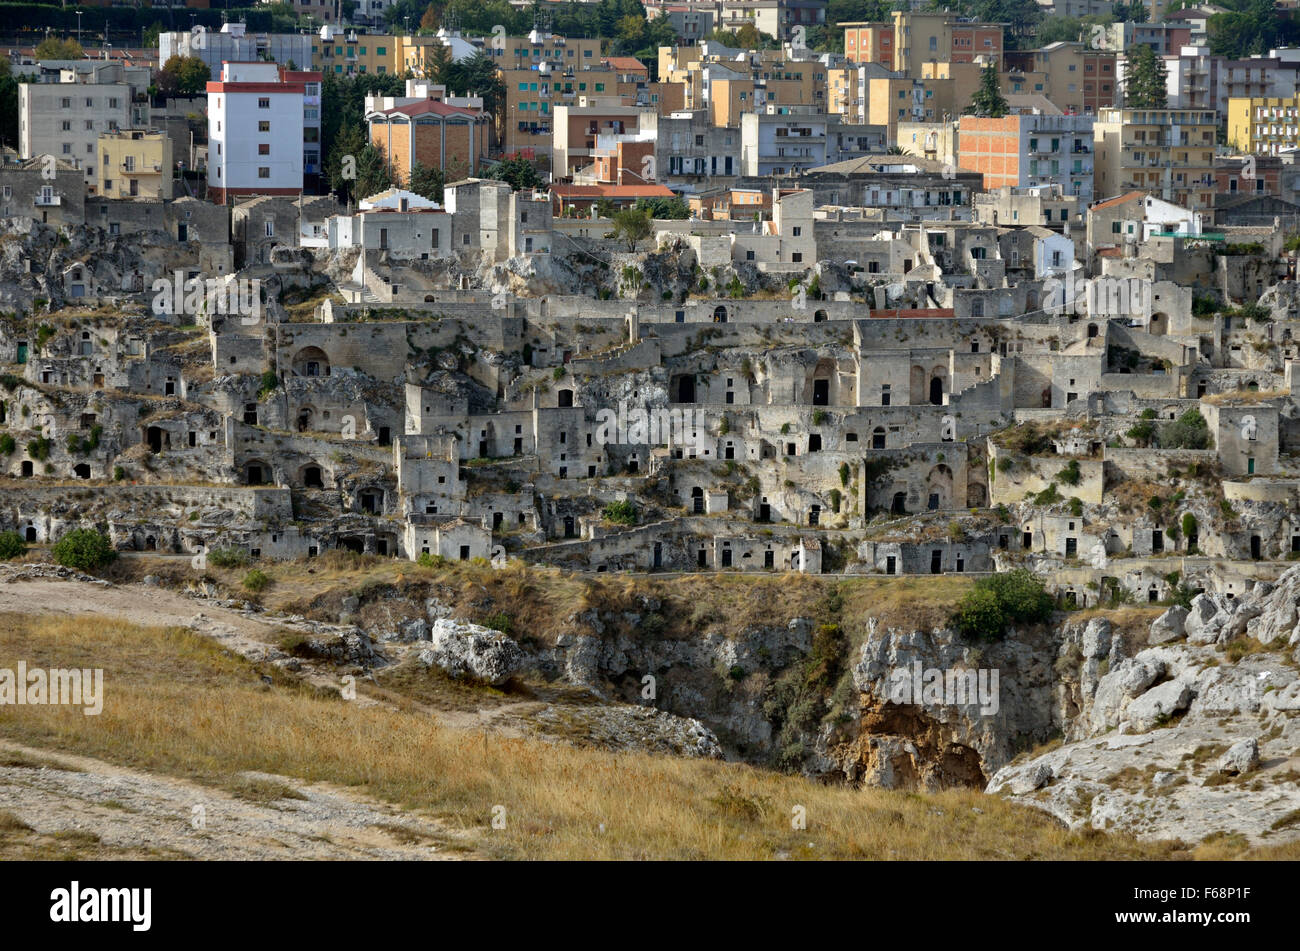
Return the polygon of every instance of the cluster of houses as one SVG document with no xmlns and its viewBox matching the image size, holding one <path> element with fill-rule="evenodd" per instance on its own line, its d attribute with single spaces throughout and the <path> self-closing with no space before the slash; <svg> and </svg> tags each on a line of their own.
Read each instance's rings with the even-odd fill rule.
<svg viewBox="0 0 1300 951">
<path fill-rule="evenodd" d="M 234 545 L 259 558 L 309 558 L 338 547 L 393 558 L 518 559 L 588 571 L 727 570 L 915 574 L 1035 568 L 1064 601 L 1164 600 L 1182 583 L 1237 593 L 1300 554 L 1300 417 L 1292 389 L 1300 319 L 1294 235 L 1300 228 L 1285 149 L 1230 155 L 1215 139 L 1225 116 L 1211 100 L 1143 110 L 1122 104 L 1122 47 L 1062 43 L 1026 55 L 1002 50 L 1002 28 L 942 14 L 895 13 L 891 24 L 849 24 L 844 55 L 811 53 L 792 32 L 780 50 L 734 51 L 708 41 L 661 49 L 654 82 L 640 62 L 601 56 L 601 43 L 540 33 L 488 46 L 506 80 L 505 127 L 477 95 L 458 96 L 415 74 L 399 96 L 367 100 L 368 139 L 390 162 L 397 184 L 347 205 L 319 191 L 322 74 L 342 64 L 418 74 L 439 43 L 467 56 L 484 50 L 461 36 L 396 37 L 323 31 L 279 44 L 241 33 L 162 35 L 161 52 L 217 57 L 205 100 L 150 104 L 147 69 L 112 60 L 45 65 L 20 89 L 21 142 L 0 161 L 0 216 L 7 264 L 0 300 L 0 474 L 7 482 L 0 523 L 42 543 L 81 523 L 103 525 L 122 549 L 196 554 Z M 960 115 L 963 95 L 991 62 L 1010 91 L 1005 117 Z M 491 176 L 502 155 L 544 155 L 550 183 L 520 190 Z M 651 217 L 647 234 L 626 234 L 611 212 L 679 198 L 686 217 Z M 407 187 L 417 164 L 447 173 L 438 200 Z"/>
</svg>

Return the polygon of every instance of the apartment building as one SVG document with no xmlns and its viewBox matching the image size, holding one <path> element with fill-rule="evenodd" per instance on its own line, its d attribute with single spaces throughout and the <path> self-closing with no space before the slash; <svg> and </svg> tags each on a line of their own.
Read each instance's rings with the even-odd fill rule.
<svg viewBox="0 0 1300 951">
<path fill-rule="evenodd" d="M 280 69 L 280 77 L 283 82 L 303 84 L 303 127 L 302 142 L 304 187 L 318 192 L 324 170 L 321 148 L 321 93 L 322 73 L 315 71 Z"/>
<path fill-rule="evenodd" d="M 312 43 L 310 64 L 312 69 L 337 76 L 380 75 L 400 73 L 400 37 L 386 34 L 368 34 L 342 30 L 326 25 L 320 30 L 316 42 Z"/>
<path fill-rule="evenodd" d="M 1094 144 L 1095 194 L 1102 199 L 1135 190 L 1145 190 L 1164 200 L 1197 211 L 1212 209 L 1214 189 L 1214 154 L 1218 115 L 1212 111 L 1191 110 L 1114 108 L 1101 110 L 1094 125 Z"/>
<path fill-rule="evenodd" d="M 557 179 L 571 175 L 576 171 L 592 165 L 596 157 L 597 141 L 600 136 L 618 136 L 638 132 L 642 110 L 636 107 L 619 105 L 617 99 L 585 100 L 576 105 L 561 105 L 556 107 L 552 149 L 551 153 L 553 176 Z"/>
<path fill-rule="evenodd" d="M 742 174 L 750 176 L 795 175 L 806 170 L 826 165 L 828 117 L 810 110 L 800 114 L 746 114 L 741 117 L 741 143 L 740 162 Z"/>
<path fill-rule="evenodd" d="M 1227 121 L 1227 138 L 1230 145 L 1244 153 L 1275 156 L 1283 152 L 1300 146 L 1300 97 L 1294 96 L 1289 98 L 1233 98 L 1228 100 Z"/>
<path fill-rule="evenodd" d="M 652 184 L 656 182 L 654 131 L 642 130 L 632 134 L 598 136 L 592 164 L 574 177 L 574 184 L 598 184 L 629 185 Z"/>
<path fill-rule="evenodd" d="M 44 157 L 18 161 L 7 149 L 0 164 L 0 218 L 25 218 L 58 227 L 65 225 L 81 225 L 85 223 L 84 209 L 87 187 L 82 170 L 73 164 L 55 159 L 52 170 Z"/>
<path fill-rule="evenodd" d="M 886 126 L 891 141 L 896 140 L 898 122 L 927 122 L 940 121 L 957 113 L 960 109 L 955 101 L 955 83 L 952 79 L 872 78 L 867 82 L 867 123 Z"/>
<path fill-rule="evenodd" d="M 150 107 L 147 94 L 150 70 L 145 67 L 125 67 L 114 62 L 95 63 L 87 70 L 69 68 L 59 70 L 58 82 L 17 83 L 19 112 L 19 155 L 25 159 L 41 155 L 52 155 L 58 160 L 75 164 L 82 169 L 88 189 L 92 191 L 98 186 L 97 143 L 101 134 L 126 129 L 146 129 L 150 123 Z"/>
<path fill-rule="evenodd" d="M 492 58 L 500 70 L 528 70 L 547 62 L 552 68 L 583 70 L 601 66 L 601 42 L 599 38 L 577 39 L 533 29 L 527 36 L 504 36 L 498 41 L 491 36 L 483 43 L 483 52 Z"/>
<path fill-rule="evenodd" d="M 920 76 L 923 63 L 944 62 L 965 63 L 993 61 L 1000 62 L 1003 55 L 1003 24 L 964 21 L 949 13 L 926 13 L 894 10 L 890 22 L 854 22 L 841 24 L 845 31 L 845 56 L 851 63 L 877 63 L 911 76 Z"/>
<path fill-rule="evenodd" d="M 1300 90 L 1300 61 L 1274 56 L 1234 60 L 1226 59 L 1219 61 L 1219 96 L 1218 107 L 1222 113 L 1226 113 L 1228 100 L 1234 98 L 1258 99 L 1295 97 Z"/>
<path fill-rule="evenodd" d="M 296 195 L 302 193 L 304 169 L 304 123 L 308 84 L 302 76 L 315 76 L 318 96 L 319 73 L 294 73 L 291 80 L 276 64 L 267 62 L 223 64 L 220 80 L 208 82 L 208 182 L 210 199 L 219 204 L 241 195 Z"/>
<path fill-rule="evenodd" d="M 938 163 L 945 166 L 957 167 L 957 134 L 958 124 L 956 120 L 939 122 L 898 122 L 895 144 L 906 154 Z"/>
<path fill-rule="evenodd" d="M 729 178 L 740 175 L 741 130 L 713 125 L 706 110 L 695 110 L 654 117 L 657 180 L 679 186 L 697 184 L 706 179 L 719 176 Z"/>
<path fill-rule="evenodd" d="M 827 112 L 841 117 L 848 122 L 868 122 L 869 111 L 870 80 L 896 78 L 889 68 L 878 62 L 850 64 L 827 69 L 826 94 Z"/>
<path fill-rule="evenodd" d="M 338 18 L 338 12 L 334 3 L 329 0 L 284 0 L 294 13 L 309 19 L 313 19 L 326 23 L 334 23 Z"/>
<path fill-rule="evenodd" d="M 883 154 L 891 144 L 886 127 L 862 123 L 841 121 L 837 116 L 830 115 L 827 129 L 826 162 L 831 164 L 872 155 Z"/>
<path fill-rule="evenodd" d="M 142 198 L 170 200 L 173 196 L 173 146 L 170 137 L 163 131 L 131 129 L 103 133 L 99 136 L 96 193 L 107 198 Z"/>
<path fill-rule="evenodd" d="M 894 33 L 892 23 L 857 22 L 846 22 L 838 25 L 844 30 L 844 54 L 850 64 L 876 63 L 892 70 L 894 66 Z"/>
<path fill-rule="evenodd" d="M 559 107 L 564 105 L 573 106 L 586 97 L 625 102 L 619 93 L 619 76 L 616 71 L 602 68 L 597 60 L 594 68 L 582 69 L 555 66 L 545 63 L 535 68 L 509 68 L 501 70 L 506 96 L 502 121 L 501 140 L 506 153 L 534 151 L 535 154 L 545 154 L 553 148 L 554 118 Z"/>
<path fill-rule="evenodd" d="M 159 34 L 159 68 L 173 55 L 200 58 L 209 68 L 211 76 L 220 76 L 223 62 L 271 61 L 287 67 L 291 65 L 300 68 L 316 63 L 312 48 L 320 42 L 316 34 L 289 34 L 249 33 L 244 23 L 233 22 L 224 24 L 219 31 L 205 31 L 200 27 L 184 31 L 166 31 Z"/>
<path fill-rule="evenodd" d="M 958 121 L 957 144 L 957 166 L 963 169 L 981 173 L 987 191 L 1005 187 L 1059 186 L 1063 194 L 1074 197 L 1086 206 L 1093 198 L 1093 118 L 1085 115 L 1048 114 L 1035 112 L 992 118 L 963 115 Z"/>
<path fill-rule="evenodd" d="M 796 34 L 795 30 L 801 26 L 805 31 L 825 24 L 827 0 L 724 0 L 717 0 L 714 5 L 717 29 L 731 31 L 750 24 L 760 32 L 783 42 L 791 40 Z"/>
<path fill-rule="evenodd" d="M 1062 230 L 1067 223 L 1084 223 L 1087 203 L 1074 196 L 1065 195 L 1058 185 L 1024 187 L 1005 187 L 973 196 L 974 217 L 979 223 L 1005 227 L 1010 226 L 1023 227 L 1036 226 Z"/>
<path fill-rule="evenodd" d="M 1116 74 L 1116 54 L 1111 51 L 1086 47 L 1083 43 L 1060 41 L 1026 53 L 1006 54 L 1008 70 L 1004 75 L 1003 92 L 1013 94 L 1041 94 L 1064 112 L 1081 112 L 1095 115 L 1099 109 L 1113 107 L 1118 93 Z"/>
<path fill-rule="evenodd" d="M 1174 109 L 1219 110 L 1219 79 L 1222 57 L 1212 56 L 1206 46 L 1184 46 L 1172 55 L 1164 57 L 1167 81 L 1167 106 Z"/>
<path fill-rule="evenodd" d="M 672 0 L 650 0 L 644 4 L 647 19 L 655 19 L 662 15 L 667 17 L 682 44 L 696 44 L 714 31 L 717 15 L 712 5 L 693 2 L 672 2 Z"/>
</svg>

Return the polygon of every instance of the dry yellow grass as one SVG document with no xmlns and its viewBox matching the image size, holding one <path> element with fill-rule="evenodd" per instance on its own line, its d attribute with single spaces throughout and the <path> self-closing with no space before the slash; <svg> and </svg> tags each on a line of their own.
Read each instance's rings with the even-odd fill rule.
<svg viewBox="0 0 1300 951">
<path fill-rule="evenodd" d="M 1231 391 L 1213 394 L 1202 397 L 1200 401 L 1215 405 L 1253 405 L 1287 397 L 1291 394 L 1282 388 L 1256 391 L 1244 390 Z"/>
<path fill-rule="evenodd" d="M 586 611 L 647 613 L 644 599 L 659 600 L 665 637 L 694 636 L 709 630 L 733 637 L 751 627 L 769 626 L 795 616 L 811 617 L 820 623 L 837 622 L 855 644 L 859 642 L 870 616 L 887 617 L 892 625 L 928 628 L 942 625 L 973 580 L 962 576 L 859 577 L 846 579 L 805 575 L 724 573 L 669 576 L 579 575 L 556 568 L 538 568 L 514 562 L 504 570 L 456 561 L 431 569 L 408 562 L 333 551 L 322 558 L 260 565 L 274 583 L 258 597 L 264 608 L 333 621 L 343 597 L 390 584 L 397 594 L 419 604 L 431 594 L 449 604 L 457 615 L 480 621 L 488 614 L 505 613 L 513 619 L 514 629 L 547 641 L 573 627 L 573 615 Z M 186 570 L 124 560 L 113 568 L 112 580 L 128 581 L 145 572 L 185 579 Z M 240 598 L 248 595 L 239 585 L 246 568 L 223 570 L 210 567 L 207 573 Z"/>
<path fill-rule="evenodd" d="M 85 622 L 0 615 L 0 666 L 13 666 L 20 657 L 33 666 L 99 666 L 106 671 L 103 715 L 87 718 L 79 709 L 25 706 L 0 708 L 0 734 L 29 746 L 98 757 L 108 761 L 232 788 L 243 770 L 346 785 L 472 830 L 482 852 L 497 857 L 575 859 L 823 858 L 902 859 L 1163 858 L 1177 848 L 1098 833 L 1072 834 L 1039 812 L 966 790 L 926 795 L 829 786 L 740 765 L 598 751 L 438 727 L 428 716 L 352 705 L 280 677 L 273 687 L 262 684 L 263 671 L 187 631 L 146 629 L 121 622 Z M 806 809 L 807 830 L 791 828 L 796 805 Z M 503 807 L 506 828 L 494 831 L 490 824 L 495 807 Z"/>
</svg>

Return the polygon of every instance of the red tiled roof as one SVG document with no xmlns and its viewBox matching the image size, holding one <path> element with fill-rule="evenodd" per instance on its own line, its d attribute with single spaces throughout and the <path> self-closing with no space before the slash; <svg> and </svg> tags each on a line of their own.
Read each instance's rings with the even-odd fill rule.
<svg viewBox="0 0 1300 951">
<path fill-rule="evenodd" d="M 615 56 L 606 58 L 606 63 L 612 68 L 616 70 L 633 71 L 647 71 L 647 66 L 638 59 L 634 57 L 624 56 Z"/>
<path fill-rule="evenodd" d="M 675 195 L 666 185 L 603 185 L 551 185 L 551 192 L 562 198 L 645 198 L 660 197 L 671 198 Z"/>
<path fill-rule="evenodd" d="M 1138 191 L 1134 191 L 1093 205 L 1092 210 L 1111 207 L 1144 197 L 1144 192 Z"/>
<path fill-rule="evenodd" d="M 378 110 L 374 112 L 389 115 L 397 113 L 409 116 L 425 115 L 430 113 L 442 116 L 463 115 L 478 117 L 483 115 L 481 110 L 465 107 L 452 106 L 444 103 L 432 100 L 426 100 L 418 103 L 395 107 L 387 110 Z"/>
</svg>

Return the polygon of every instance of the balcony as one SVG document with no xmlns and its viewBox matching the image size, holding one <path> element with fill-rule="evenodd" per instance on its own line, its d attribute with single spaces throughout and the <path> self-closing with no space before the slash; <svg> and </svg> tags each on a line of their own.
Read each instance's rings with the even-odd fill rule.
<svg viewBox="0 0 1300 951">
<path fill-rule="evenodd" d="M 61 205 L 61 195 L 45 195 L 37 194 L 34 199 L 34 204 L 38 207 L 57 207 Z"/>
</svg>

